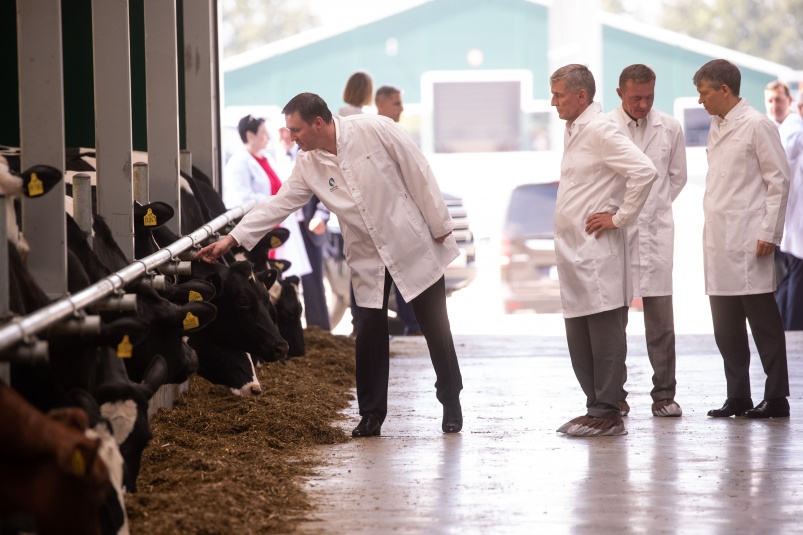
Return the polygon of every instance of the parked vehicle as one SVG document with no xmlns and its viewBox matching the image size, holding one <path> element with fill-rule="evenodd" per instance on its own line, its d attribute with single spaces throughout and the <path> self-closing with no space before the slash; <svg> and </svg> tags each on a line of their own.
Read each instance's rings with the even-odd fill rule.
<svg viewBox="0 0 803 535">
<path fill-rule="evenodd" d="M 516 187 L 511 193 L 502 234 L 500 271 L 504 290 L 503 301 L 505 313 L 512 313 L 521 310 L 534 310 L 538 312 L 557 312 L 561 310 L 560 294 L 554 245 L 554 230 L 553 221 L 558 182 L 529 184 Z"/>
<path fill-rule="evenodd" d="M 461 198 L 444 192 L 443 196 L 455 225 L 453 233 L 461 254 L 447 268 L 445 274 L 445 283 L 447 296 L 458 290 L 466 287 L 475 279 L 477 274 L 474 238 L 469 226 L 468 214 Z"/>
</svg>

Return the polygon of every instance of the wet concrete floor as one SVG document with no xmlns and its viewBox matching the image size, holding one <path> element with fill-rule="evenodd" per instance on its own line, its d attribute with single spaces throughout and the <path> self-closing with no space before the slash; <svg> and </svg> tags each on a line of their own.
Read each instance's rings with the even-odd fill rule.
<svg viewBox="0 0 803 535">
<path fill-rule="evenodd" d="M 803 333 L 788 333 L 792 418 L 775 420 L 711 419 L 705 413 L 720 406 L 726 397 L 722 362 L 711 334 L 678 334 L 677 398 L 684 411 L 682 418 L 653 418 L 650 411 L 651 372 L 642 335 L 629 336 L 629 399 L 632 411 L 625 421 L 629 434 L 623 437 L 573 438 L 554 432 L 565 421 L 585 413 L 584 398 L 571 369 L 564 336 L 557 324 L 553 335 L 486 336 L 463 334 L 455 335 L 464 381 L 462 400 L 465 422 L 462 433 L 447 436 L 440 431 L 441 408 L 434 395 L 434 375 L 423 338 L 396 338 L 392 342 L 389 412 L 380 437 L 360 439 L 320 449 L 328 461 L 307 484 L 315 507 L 298 531 L 310 534 L 486 534 L 528 533 L 564 534 L 783 534 L 803 532 Z M 762 400 L 764 375 L 754 350 L 751 372 L 754 403 Z M 349 431 L 360 419 L 352 406 L 342 424 Z"/>
</svg>

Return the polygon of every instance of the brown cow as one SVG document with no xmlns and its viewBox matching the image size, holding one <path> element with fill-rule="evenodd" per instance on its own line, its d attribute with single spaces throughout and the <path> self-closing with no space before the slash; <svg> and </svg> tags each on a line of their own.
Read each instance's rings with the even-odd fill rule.
<svg viewBox="0 0 803 535">
<path fill-rule="evenodd" d="M 0 514 L 26 513 L 34 519 L 40 535 L 61 533 L 86 534 L 100 534 L 100 506 L 110 489 L 109 472 L 98 454 L 100 439 L 88 439 L 84 434 L 89 420 L 83 410 L 75 408 L 56 409 L 45 415 L 37 410 L 6 384 L 0 381 Z"/>
</svg>

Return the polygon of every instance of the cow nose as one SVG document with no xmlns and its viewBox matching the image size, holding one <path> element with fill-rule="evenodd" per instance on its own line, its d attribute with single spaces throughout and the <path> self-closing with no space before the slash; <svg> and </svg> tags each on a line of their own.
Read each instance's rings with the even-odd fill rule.
<svg viewBox="0 0 803 535">
<path fill-rule="evenodd" d="M 289 349 L 289 345 L 286 341 L 282 340 L 281 342 L 277 342 L 275 346 L 276 355 L 282 358 L 286 356 Z"/>
<path fill-rule="evenodd" d="M 251 394 L 255 396 L 261 395 L 262 391 L 260 387 L 258 386 L 252 386 L 251 389 Z"/>
</svg>

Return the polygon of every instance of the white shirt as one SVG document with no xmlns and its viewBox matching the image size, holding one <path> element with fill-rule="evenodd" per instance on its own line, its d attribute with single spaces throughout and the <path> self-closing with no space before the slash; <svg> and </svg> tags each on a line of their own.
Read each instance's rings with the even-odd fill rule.
<svg viewBox="0 0 803 535">
<path fill-rule="evenodd" d="M 785 151 L 790 168 L 790 185 L 786 212 L 784 232 L 780 246 L 783 251 L 803 260 L 803 204 L 803 158 L 803 120 L 798 113 L 792 111 L 782 123 L 778 124 L 781 141 Z"/>
<path fill-rule="evenodd" d="M 789 184 L 789 168 L 776 126 L 771 120 L 751 107 L 746 100 L 742 99 L 723 119 L 714 115 L 709 132 L 707 145 L 708 167 L 704 200 L 704 261 L 707 295 L 746 295 L 772 292 L 776 289 L 774 255 L 756 256 L 757 240 L 779 245 L 782 236 Z"/>
<path fill-rule="evenodd" d="M 271 184 L 266 172 L 251 153 L 243 147 L 234 153 L 226 164 L 223 174 L 223 197 L 224 203 L 229 209 L 240 205 L 250 200 L 260 201 L 271 196 Z M 275 251 L 276 258 L 288 260 L 290 265 L 282 275 L 286 277 L 294 275 L 301 276 L 311 273 L 312 269 L 306 250 L 297 217 L 288 217 L 279 223 L 290 231 L 290 235 L 287 241 Z"/>
<path fill-rule="evenodd" d="M 630 305 L 632 297 L 628 252 L 623 227 L 635 222 L 657 176 L 656 169 L 647 157 L 630 140 L 622 128 L 602 112 L 600 104 L 592 103 L 571 125 L 567 124 L 564 139 L 565 144 L 555 211 L 555 245 L 563 311 L 565 318 L 585 316 Z M 598 239 L 585 231 L 586 218 L 598 212 L 614 212 L 613 223 L 619 228 L 606 231 Z"/>
<path fill-rule="evenodd" d="M 370 308 L 382 308 L 385 273 L 387 268 L 404 298 L 408 302 L 441 278 L 446 266 L 460 254 L 454 237 L 450 234 L 441 245 L 434 240 L 451 232 L 454 226 L 435 178 L 425 157 L 402 128 L 386 117 L 360 114 L 348 117 L 334 116 L 337 156 L 321 149 L 300 153 L 290 178 L 276 195 L 263 201 L 248 213 L 230 234 L 237 242 L 250 249 L 274 225 L 290 213 L 304 205 L 313 193 L 337 216 L 344 240 L 347 264 L 352 268 L 352 279 L 357 305 Z"/>
<path fill-rule="evenodd" d="M 681 126 L 674 118 L 653 108 L 645 118 L 639 121 L 638 128 L 620 105 L 608 115 L 620 125 L 628 125 L 628 132 L 636 146 L 650 158 L 658 171 L 658 178 L 652 185 L 649 195 L 637 219 L 637 224 L 626 226 L 630 256 L 634 295 L 642 297 L 671 295 L 674 240 L 674 226 L 672 204 L 687 183 L 686 151 Z"/>
</svg>

